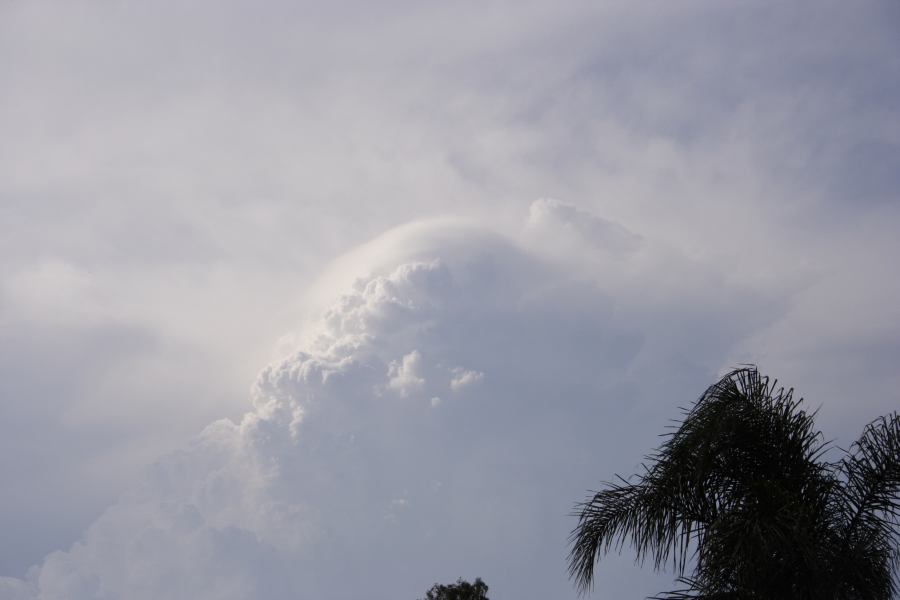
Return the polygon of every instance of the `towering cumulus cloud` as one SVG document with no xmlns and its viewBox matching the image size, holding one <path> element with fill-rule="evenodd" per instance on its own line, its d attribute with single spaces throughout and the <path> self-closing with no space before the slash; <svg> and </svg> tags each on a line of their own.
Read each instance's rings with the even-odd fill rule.
<svg viewBox="0 0 900 600">
<path fill-rule="evenodd" d="M 22 580 L 0 580 L 0 598 L 55 600 L 118 599 L 250 600 L 354 598 L 415 599 L 434 581 L 481 574 L 504 597 L 551 597 L 570 593 L 563 565 L 571 504 L 611 469 L 631 469 L 619 456 L 637 456 L 672 411 L 667 410 L 695 393 L 743 332 L 739 328 L 695 328 L 699 318 L 725 320 L 723 305 L 753 316 L 739 292 L 714 279 L 705 306 L 675 293 L 664 307 L 655 303 L 653 290 L 635 284 L 657 267 L 667 274 L 659 285 L 693 268 L 670 257 L 661 262 L 643 241 L 620 227 L 554 202 L 534 205 L 524 236 L 507 237 L 467 224 L 444 222 L 411 225 L 389 234 L 336 265 L 334 281 L 355 279 L 302 335 L 295 351 L 263 370 L 253 388 L 253 407 L 238 423 L 223 419 L 208 426 L 187 448 L 160 461 L 144 480 L 95 521 L 73 548 L 51 554 Z M 579 251 L 617 257 L 616 262 L 580 260 L 570 269 L 550 247 L 556 237 L 593 236 Z M 715 360 L 690 364 L 680 353 L 687 342 Z M 677 313 L 680 326 L 667 325 L 664 344 L 654 330 Z"/>
</svg>

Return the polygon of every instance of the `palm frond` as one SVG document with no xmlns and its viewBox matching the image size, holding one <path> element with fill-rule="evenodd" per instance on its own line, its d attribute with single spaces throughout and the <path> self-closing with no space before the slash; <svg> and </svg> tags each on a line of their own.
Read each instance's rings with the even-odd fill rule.
<svg viewBox="0 0 900 600">
<path fill-rule="evenodd" d="M 650 557 L 657 568 L 663 565 L 672 557 L 676 569 L 683 572 L 688 554 L 691 539 L 700 526 L 685 499 L 684 489 L 680 489 L 678 480 L 665 482 L 658 472 L 650 471 L 636 485 L 621 479 L 619 483 L 609 483 L 607 489 L 595 493 L 589 501 L 579 505 L 579 523 L 570 536 L 571 547 L 569 573 L 581 593 L 587 592 L 592 586 L 595 564 L 599 556 L 613 549 L 620 550 L 628 542 L 635 548 L 639 563 Z"/>
<path fill-rule="evenodd" d="M 844 518 L 842 541 L 837 562 L 841 565 L 846 579 L 855 587 L 870 586 L 880 581 L 881 597 L 889 598 L 897 595 L 899 590 L 896 575 L 900 558 L 900 438 L 900 415 L 894 413 L 869 423 L 860 438 L 854 443 L 849 452 L 838 464 L 838 474 L 844 482 L 838 501 Z"/>
<path fill-rule="evenodd" d="M 818 460 L 827 445 L 813 425 L 814 415 L 801 410 L 799 400 L 750 366 L 732 371 L 708 388 L 691 409 L 686 411 L 683 422 L 648 459 L 644 474 L 609 485 L 578 508 L 579 523 L 571 534 L 570 574 L 582 594 L 591 588 L 596 561 L 613 547 L 620 550 L 628 542 L 635 548 L 639 562 L 650 558 L 657 569 L 671 562 L 684 582 L 705 582 L 705 586 L 672 593 L 726 598 L 731 585 L 758 574 L 747 572 L 747 565 L 771 565 L 773 555 L 783 564 L 800 556 L 791 550 L 796 530 L 803 529 L 811 540 L 819 537 L 809 524 L 817 520 L 810 514 L 820 506 L 815 501 L 830 486 L 828 474 Z M 692 558 L 697 566 L 693 578 L 684 578 L 685 567 Z M 804 562 L 817 560 L 818 555 L 802 557 Z"/>
<path fill-rule="evenodd" d="M 815 413 L 805 412 L 791 389 L 785 390 L 750 366 L 732 371 L 710 386 L 684 415 L 683 421 L 646 460 L 643 473 L 608 485 L 578 507 L 578 524 L 572 533 L 569 572 L 582 594 L 592 587 L 596 560 L 612 549 L 632 545 L 640 562 L 650 559 L 657 570 L 671 561 L 683 588 L 656 596 L 668 600 L 728 600 L 770 598 L 805 600 L 828 598 L 836 600 L 889 600 L 900 595 L 896 576 L 900 565 L 900 417 L 895 413 L 870 423 L 842 460 L 834 464 L 823 459 L 829 445 L 814 425 Z M 689 563 L 693 572 L 684 574 Z"/>
</svg>

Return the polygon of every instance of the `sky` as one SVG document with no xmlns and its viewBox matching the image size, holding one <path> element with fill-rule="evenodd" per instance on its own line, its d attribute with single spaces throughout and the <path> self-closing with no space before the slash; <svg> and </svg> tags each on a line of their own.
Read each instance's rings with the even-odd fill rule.
<svg viewBox="0 0 900 600">
<path fill-rule="evenodd" d="M 481 576 L 495 598 L 576 598 L 565 569 L 573 505 L 614 475 L 633 473 L 673 419 L 729 368 L 750 362 L 805 398 L 827 438 L 847 448 L 867 422 L 900 406 L 900 69 L 900 5 L 892 1 L 432 2 L 48 1 L 5 0 L 0 7 L 0 499 L 0 600 L 333 598 L 418 599 L 434 583 Z M 592 598 L 639 598 L 667 589 L 672 576 L 635 565 L 627 549 L 601 561 Z"/>
</svg>

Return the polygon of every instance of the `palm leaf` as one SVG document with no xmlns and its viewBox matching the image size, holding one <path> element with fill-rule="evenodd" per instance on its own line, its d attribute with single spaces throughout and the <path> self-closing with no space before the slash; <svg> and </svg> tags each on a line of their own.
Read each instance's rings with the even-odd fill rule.
<svg viewBox="0 0 900 600">
<path fill-rule="evenodd" d="M 832 484 L 828 471 L 818 460 L 827 446 L 813 424 L 813 415 L 800 410 L 800 401 L 749 366 L 728 373 L 706 391 L 686 414 L 682 423 L 648 459 L 644 474 L 609 485 L 578 507 L 579 521 L 571 536 L 570 574 L 582 594 L 591 588 L 596 560 L 613 548 L 620 550 L 628 541 L 635 549 L 640 561 L 651 558 L 655 569 L 671 561 L 689 589 L 670 593 L 669 597 L 729 597 L 733 590 L 764 572 L 801 560 L 808 565 L 819 559 L 819 553 L 807 551 L 822 537 L 813 525 L 817 513 L 825 508 L 817 501 Z M 810 541 L 804 548 L 793 550 L 797 531 L 803 531 Z M 693 576 L 685 579 L 684 572 L 689 561 L 695 564 Z"/>
<path fill-rule="evenodd" d="M 900 554 L 898 550 L 900 539 L 900 416 L 896 413 L 876 420 L 866 426 L 862 435 L 853 445 L 847 455 L 838 464 L 837 472 L 844 482 L 837 499 L 844 520 L 842 537 L 835 563 L 840 566 L 848 588 L 877 590 L 877 594 L 870 597 L 889 598 L 898 595 L 896 575 Z"/>
</svg>

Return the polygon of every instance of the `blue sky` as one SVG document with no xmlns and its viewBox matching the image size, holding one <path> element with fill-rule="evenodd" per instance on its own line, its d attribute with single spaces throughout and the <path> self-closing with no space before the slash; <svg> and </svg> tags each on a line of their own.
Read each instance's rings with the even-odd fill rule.
<svg viewBox="0 0 900 600">
<path fill-rule="evenodd" d="M 567 2 L 411 3 L 193 2 L 13 2 L 0 5 L 0 452 L 1 598 L 275 598 L 418 597 L 434 582 L 482 576 L 496 597 L 575 597 L 564 571 L 571 505 L 615 472 L 631 473 L 667 423 L 724 370 L 751 361 L 807 398 L 827 436 L 846 447 L 866 422 L 898 406 L 900 343 L 900 241 L 900 10 L 895 2 Z M 640 597 L 665 589 L 667 579 L 636 568 L 627 555 L 604 563 L 593 597 Z"/>
</svg>

